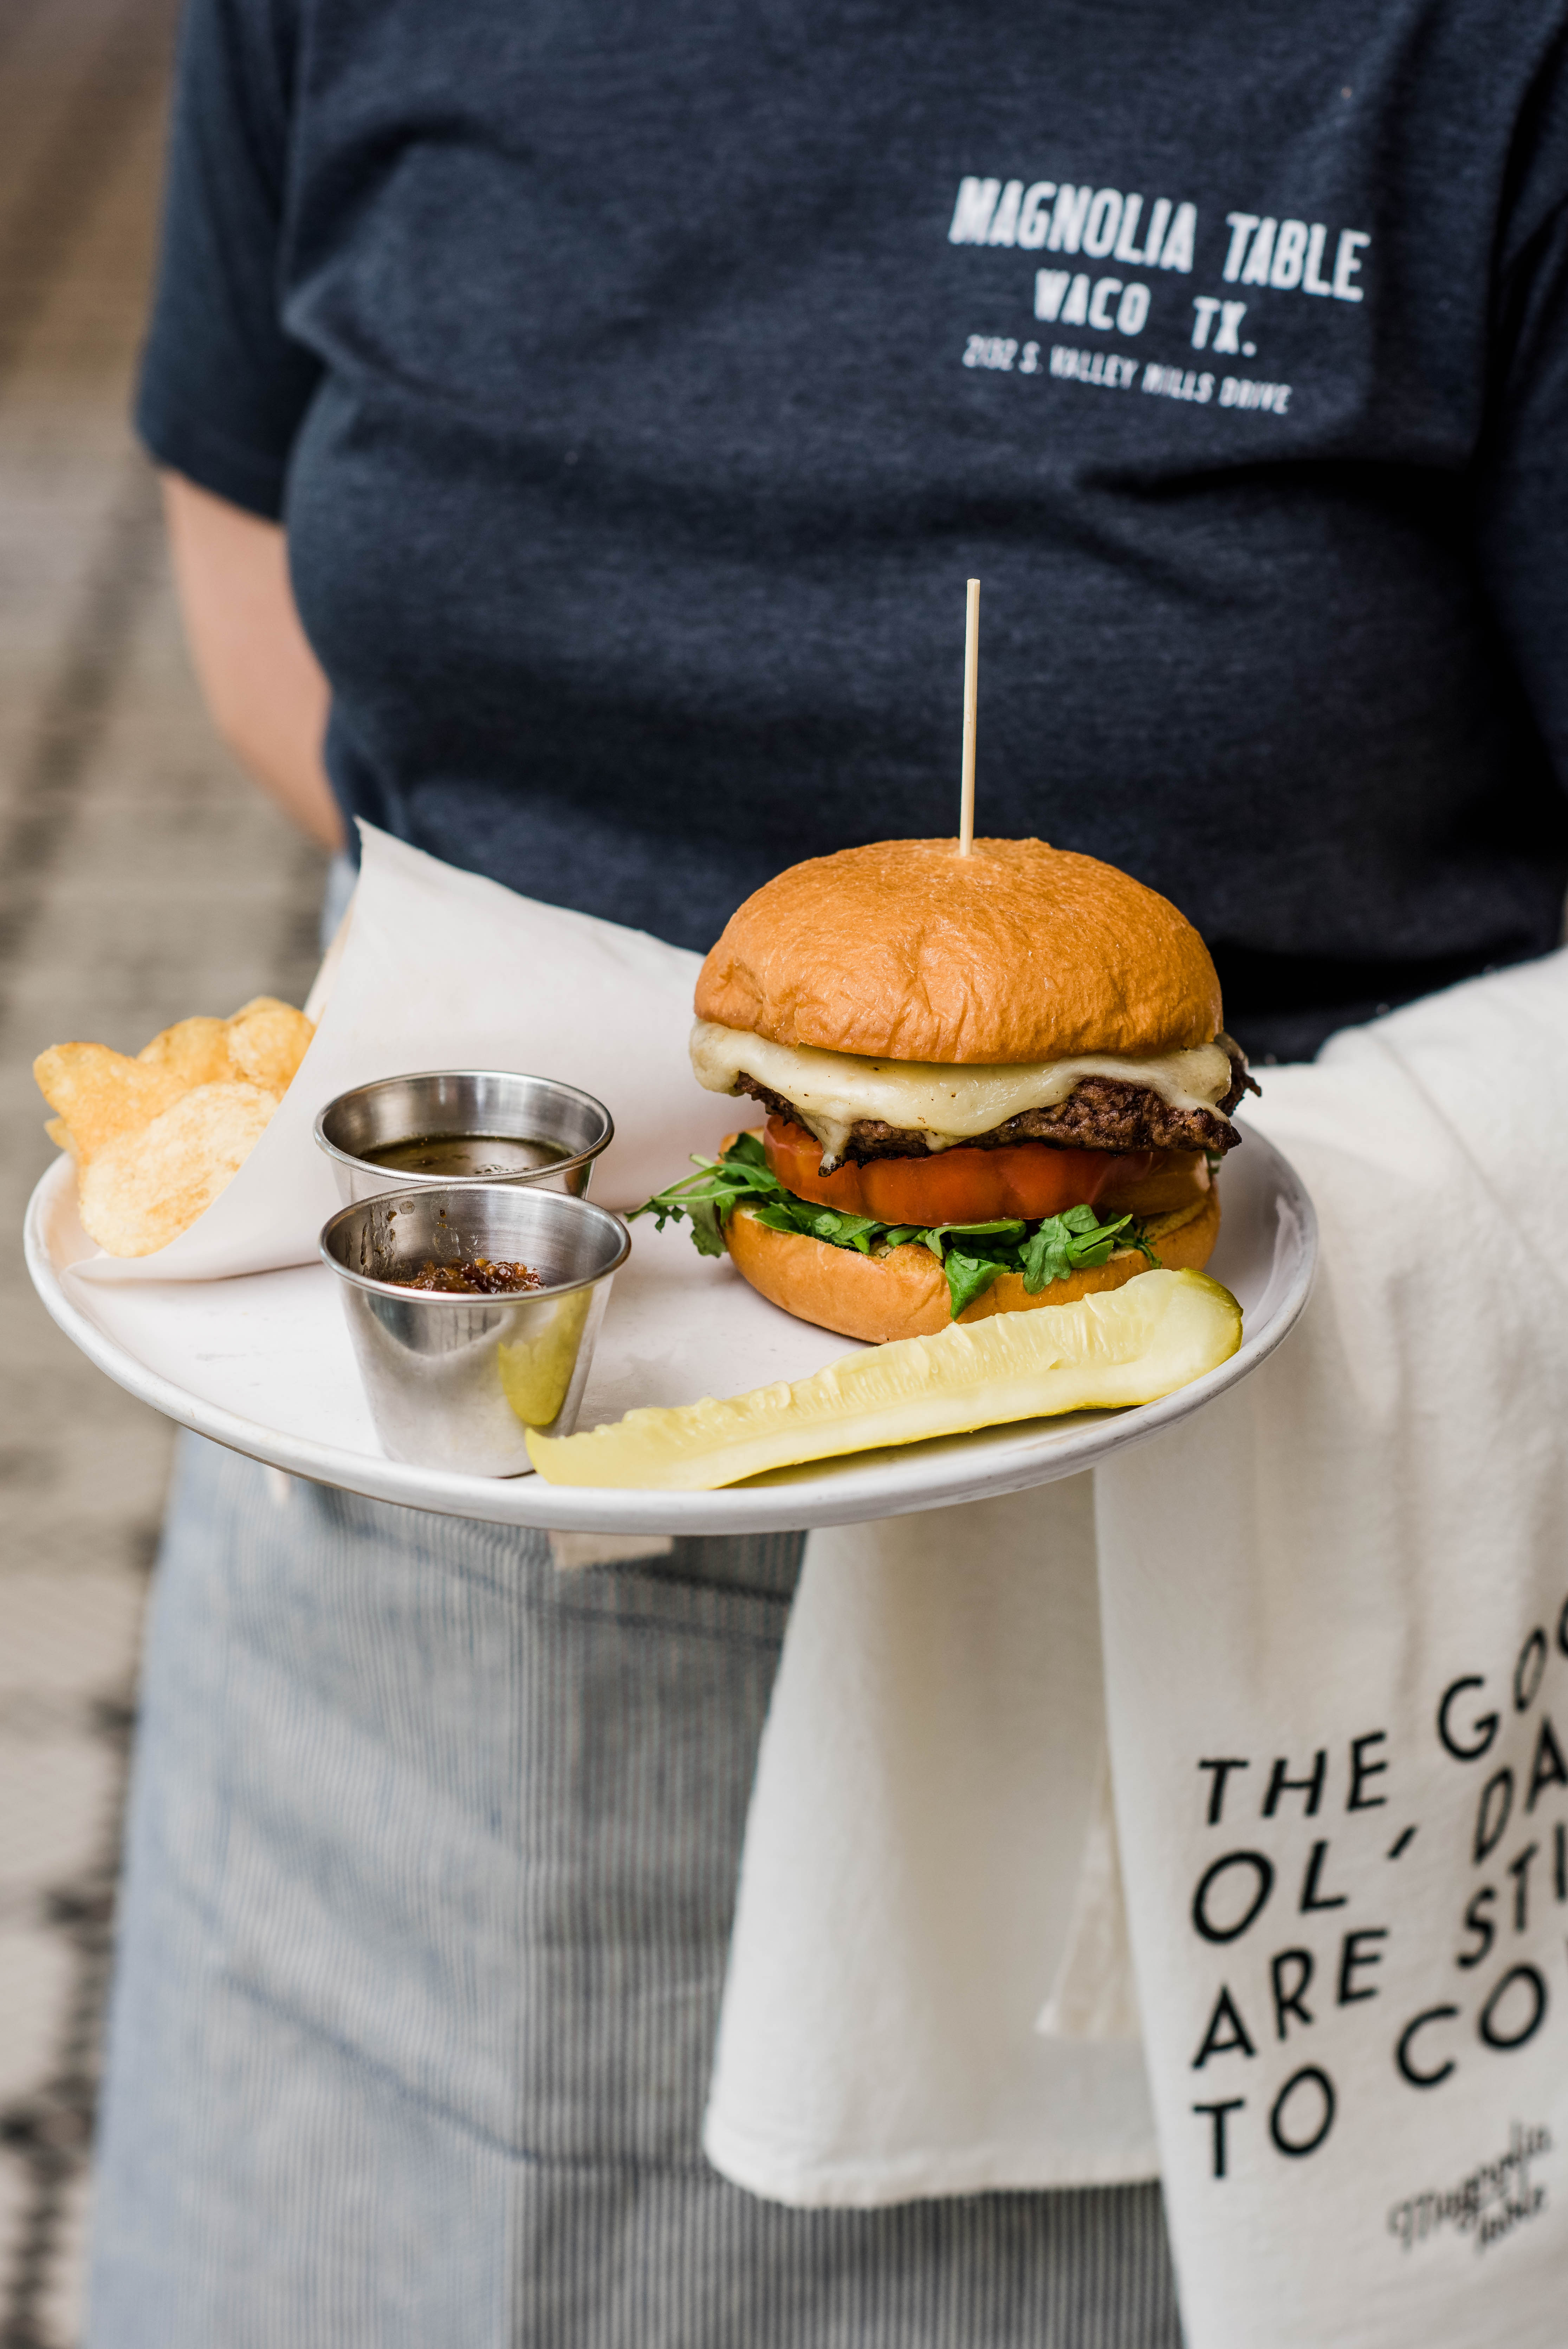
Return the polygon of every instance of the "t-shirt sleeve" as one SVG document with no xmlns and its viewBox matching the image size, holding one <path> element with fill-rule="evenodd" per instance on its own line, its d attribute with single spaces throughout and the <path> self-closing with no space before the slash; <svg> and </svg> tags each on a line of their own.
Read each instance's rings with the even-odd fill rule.
<svg viewBox="0 0 1568 2349">
<path fill-rule="evenodd" d="M 158 280 L 136 405 L 136 427 L 155 459 L 215 493 L 271 520 L 281 513 L 288 454 L 321 371 L 316 357 L 286 332 L 280 314 L 295 37 L 290 0 L 189 0 L 179 47 Z"/>
<path fill-rule="evenodd" d="M 1568 789 L 1568 42 L 1559 42 L 1520 125 L 1499 243 L 1488 419 L 1480 473 L 1479 541 L 1484 581 L 1560 784 Z"/>
</svg>

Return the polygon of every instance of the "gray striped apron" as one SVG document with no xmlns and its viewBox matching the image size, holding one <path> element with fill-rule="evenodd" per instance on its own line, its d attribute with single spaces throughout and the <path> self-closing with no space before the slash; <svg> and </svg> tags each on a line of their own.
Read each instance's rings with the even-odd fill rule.
<svg viewBox="0 0 1568 2349">
<path fill-rule="evenodd" d="M 151 1614 L 102 2122 L 89 2349 L 1175 2349 L 1179 2335 L 1157 2189 L 982 2195 L 868 2212 L 799 2212 L 749 2198 L 705 2166 L 698 2140 L 753 1760 L 798 1563 L 799 1536 L 678 1544 L 671 1557 L 562 1576 L 544 1537 L 397 1509 L 288 1478 L 186 1437 Z"/>
</svg>

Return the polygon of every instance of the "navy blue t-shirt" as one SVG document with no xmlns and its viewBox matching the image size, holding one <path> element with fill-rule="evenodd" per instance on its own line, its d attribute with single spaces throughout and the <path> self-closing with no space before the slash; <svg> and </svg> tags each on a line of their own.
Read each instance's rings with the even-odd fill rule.
<svg viewBox="0 0 1568 2349">
<path fill-rule="evenodd" d="M 345 810 L 517 888 L 705 948 L 741 897 L 786 863 L 852 843 L 956 827 L 964 578 L 983 579 L 979 826 L 1106 856 L 1173 897 L 1215 947 L 1232 1028 L 1257 1053 L 1303 1054 L 1343 1020 L 1556 943 L 1568 864 L 1568 165 L 1567 0 L 1048 1 L 1033 9 L 946 0 L 192 0 L 182 42 L 161 274 L 140 396 L 140 427 L 162 462 L 287 528 L 300 612 L 333 688 L 327 763 Z"/>
</svg>

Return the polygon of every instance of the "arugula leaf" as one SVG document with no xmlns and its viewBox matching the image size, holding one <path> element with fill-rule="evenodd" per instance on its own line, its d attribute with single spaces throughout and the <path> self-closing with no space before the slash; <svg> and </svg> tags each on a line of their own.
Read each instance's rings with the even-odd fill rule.
<svg viewBox="0 0 1568 2349">
<path fill-rule="evenodd" d="M 656 1229 L 661 1231 L 671 1218 L 685 1218 L 691 1223 L 693 1241 L 702 1255 L 720 1256 L 725 1253 L 722 1232 L 722 1220 L 741 1199 L 784 1199 L 789 1195 L 767 1166 L 760 1140 L 753 1134 L 741 1135 L 721 1159 L 693 1158 L 700 1173 L 671 1185 L 636 1209 L 628 1220 L 651 1213 L 656 1216 Z"/>
<path fill-rule="evenodd" d="M 693 1241 L 700 1254 L 717 1257 L 726 1254 L 720 1206 L 714 1198 L 704 1196 L 693 1198 L 684 1211 L 690 1218 Z"/>
<path fill-rule="evenodd" d="M 802 1234 L 867 1254 L 887 1228 L 870 1218 L 831 1208 L 788 1195 L 780 1200 L 759 1205 L 749 1202 L 756 1219 L 774 1229 Z"/>
<path fill-rule="evenodd" d="M 768 1166 L 760 1135 L 741 1134 L 719 1159 L 693 1158 L 698 1173 L 674 1183 L 633 1211 L 628 1220 L 651 1213 L 660 1231 L 670 1218 L 689 1220 L 695 1246 L 706 1257 L 724 1254 L 723 1224 L 740 1205 L 768 1228 L 809 1237 L 866 1255 L 912 1243 L 924 1245 L 944 1268 L 954 1319 L 1004 1271 L 1019 1271 L 1031 1296 L 1075 1271 L 1104 1264 L 1117 1249 L 1136 1246 L 1153 1265 L 1158 1261 L 1139 1224 L 1127 1215 L 1104 1224 L 1086 1202 L 1033 1224 L 1005 1217 L 971 1223 L 892 1226 L 792 1195 Z"/>
<path fill-rule="evenodd" d="M 1127 1245 L 1131 1218 L 1125 1216 L 1111 1223 L 1100 1225 L 1092 1208 L 1080 1206 L 1041 1222 L 1022 1253 L 1022 1270 L 1027 1293 L 1036 1295 L 1051 1281 L 1070 1277 L 1072 1272 L 1103 1265 L 1119 1246 Z"/>
<path fill-rule="evenodd" d="M 954 1319 L 1009 1267 L 995 1258 L 977 1257 L 952 1247 L 942 1260 L 950 1293 L 951 1316 Z"/>
<path fill-rule="evenodd" d="M 756 1221 L 772 1229 L 794 1234 L 805 1232 L 808 1228 L 798 1214 L 793 1203 L 753 1201 L 747 1202 L 749 1211 Z"/>
</svg>

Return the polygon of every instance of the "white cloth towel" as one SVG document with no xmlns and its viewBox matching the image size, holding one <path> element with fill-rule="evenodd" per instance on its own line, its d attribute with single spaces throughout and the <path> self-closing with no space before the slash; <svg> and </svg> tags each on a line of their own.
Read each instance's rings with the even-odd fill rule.
<svg viewBox="0 0 1568 2349">
<path fill-rule="evenodd" d="M 1033 2023 L 1076 1940 L 1100 1935 L 1106 1903 L 1075 1914 L 1085 1843 L 1103 1850 L 1103 1713 L 1091 1480 L 1079 1475 L 1037 1491 L 811 1536 L 759 1759 L 705 2141 L 711 2159 L 737 2183 L 791 2203 L 868 2204 L 1030 2183 L 1093 2183 L 1154 2175 L 1158 2162 L 1142 2058 L 1124 2011 L 1109 2018 L 1122 2036 L 1045 2036 Z"/>
<path fill-rule="evenodd" d="M 1314 1198 L 1323 1231 L 1319 1286 L 1293 1340 L 1229 1397 L 1096 1472 L 1092 1518 L 1086 1480 L 961 1511 L 812 1537 L 765 1737 L 748 1834 L 706 2137 L 717 2166 L 751 2189 L 794 2203 L 879 2203 L 978 2186 L 1031 2187 L 1149 2174 L 1146 2063 L 1190 2349 L 1561 2349 L 1568 2209 L 1568 1271 L 1559 1228 L 1568 1157 L 1568 955 L 1455 988 L 1332 1041 L 1315 1066 L 1271 1071 L 1254 1121 L 1293 1159 Z M 1106 1715 L 1144 2047 L 1128 2043 L 1113 1831 L 1096 1801 L 1100 1671 L 1088 1589 L 1090 1523 L 1098 1563 Z"/>
</svg>

